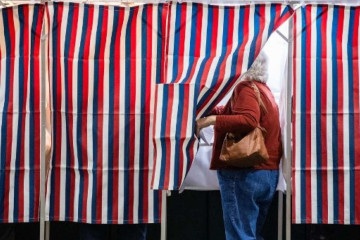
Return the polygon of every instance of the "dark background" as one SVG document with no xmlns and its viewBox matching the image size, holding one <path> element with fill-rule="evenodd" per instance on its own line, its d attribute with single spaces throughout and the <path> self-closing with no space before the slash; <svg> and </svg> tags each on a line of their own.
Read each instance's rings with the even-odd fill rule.
<svg viewBox="0 0 360 240">
<path fill-rule="evenodd" d="M 167 199 L 167 240 L 225 240 L 224 229 L 222 218 L 222 214 L 219 191 L 185 191 L 180 194 L 174 191 Z M 292 235 L 291 240 L 360 240 L 360 225 L 341 225 L 293 224 L 291 229 Z M 39 223 L 20 223 L 18 224 L 0 224 L 0 240 L 39 240 Z M 50 222 L 50 240 L 79 240 L 79 232 L 80 223 L 63 222 Z M 269 213 L 268 218 L 263 230 L 263 236 L 265 240 L 277 240 L 277 219 L 278 209 L 277 204 L 278 200 L 276 194 Z M 161 228 L 160 224 L 148 224 L 148 240 L 160 240 Z M 105 230 L 106 234 L 102 240 L 110 240 L 121 239 L 114 234 L 116 225 L 102 225 L 101 227 Z M 285 239 L 285 224 L 284 227 L 283 239 Z"/>
</svg>

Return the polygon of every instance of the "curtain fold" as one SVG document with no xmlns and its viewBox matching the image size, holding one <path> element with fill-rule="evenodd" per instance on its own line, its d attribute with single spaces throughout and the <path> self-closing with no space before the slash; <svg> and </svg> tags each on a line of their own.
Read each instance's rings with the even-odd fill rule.
<svg viewBox="0 0 360 240">
<path fill-rule="evenodd" d="M 44 5 L 23 5 L 15 7 L 0 9 L 0 114 L 0 222 L 6 223 L 19 222 L 31 222 L 39 220 L 40 150 L 40 90 L 41 70 L 40 51 L 41 33 L 43 21 Z"/>
<path fill-rule="evenodd" d="M 153 161 L 152 137 L 154 93 L 155 83 L 161 81 L 161 62 L 164 45 L 165 22 L 168 4 L 143 5 L 134 7 L 121 7 L 66 3 L 47 4 L 49 35 L 49 70 L 53 141 L 51 167 L 47 188 L 47 215 L 49 220 L 91 223 L 111 223 L 116 224 L 131 223 L 153 223 L 161 221 L 161 192 L 150 190 Z"/>
<path fill-rule="evenodd" d="M 195 129 L 195 119 L 206 115 L 231 89 L 238 81 L 240 76 L 249 68 L 273 31 L 292 15 L 292 9 L 288 6 L 280 4 L 266 4 L 239 6 L 220 6 L 192 3 L 172 3 L 170 7 L 165 58 L 165 71 L 164 82 L 156 84 L 156 96 L 154 130 L 155 163 L 152 186 L 155 189 L 179 189 L 190 167 L 196 153 L 198 141 L 194 135 Z"/>
<path fill-rule="evenodd" d="M 293 72 L 294 79 L 293 92 L 293 167 L 292 171 L 293 199 L 293 210 L 292 221 L 295 223 L 360 224 L 360 191 L 357 187 L 360 183 L 360 144 L 359 80 L 360 76 L 359 47 L 360 40 L 359 33 L 360 7 L 348 7 L 332 5 L 308 5 L 298 9 L 295 14 L 294 19 Z"/>
</svg>

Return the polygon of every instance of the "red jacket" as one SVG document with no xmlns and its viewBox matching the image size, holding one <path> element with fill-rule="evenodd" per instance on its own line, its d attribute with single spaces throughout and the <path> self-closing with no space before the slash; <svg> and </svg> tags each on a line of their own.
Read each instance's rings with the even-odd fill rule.
<svg viewBox="0 0 360 240">
<path fill-rule="evenodd" d="M 227 167 L 218 160 L 224 138 L 227 132 L 232 132 L 239 136 L 244 136 L 256 127 L 260 123 L 261 127 L 265 128 L 266 132 L 264 136 L 267 149 L 269 155 L 269 159 L 268 163 L 254 166 L 253 169 L 278 169 L 280 160 L 282 156 L 281 130 L 279 120 L 279 110 L 272 93 L 266 84 L 256 81 L 243 81 L 236 86 L 231 97 L 226 105 L 222 107 L 218 107 L 213 110 L 211 114 L 218 115 L 214 127 L 214 131 L 215 135 L 210 169 L 233 168 L 231 167 Z M 251 82 L 255 83 L 259 90 L 261 98 L 268 112 L 261 111 L 256 93 L 251 86 Z"/>
</svg>

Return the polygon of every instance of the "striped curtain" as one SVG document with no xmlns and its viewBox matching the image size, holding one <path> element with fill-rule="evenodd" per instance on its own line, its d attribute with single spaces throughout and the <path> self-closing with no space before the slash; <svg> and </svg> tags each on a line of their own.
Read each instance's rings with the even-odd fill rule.
<svg viewBox="0 0 360 240">
<path fill-rule="evenodd" d="M 241 74 L 247 70 L 273 31 L 292 14 L 291 8 L 285 5 L 275 4 L 236 6 L 216 6 L 192 3 L 172 3 L 170 7 L 165 62 L 165 75 L 162 82 L 156 85 L 155 121 L 154 130 L 155 163 L 152 187 L 156 189 L 179 189 L 190 167 L 197 148 L 197 141 L 194 135 L 196 119 L 204 115 L 215 106 L 238 81 Z"/>
<path fill-rule="evenodd" d="M 354 224 L 360 224 L 360 125 L 359 90 L 360 66 L 359 57 L 360 33 L 359 29 L 360 7 L 324 5 L 309 5 L 296 10 L 294 25 L 293 69 L 294 83 L 293 94 L 294 98 L 293 119 L 293 170 L 292 174 L 293 194 L 293 208 L 292 222 L 297 223 Z"/>
<path fill-rule="evenodd" d="M 125 8 L 120 7 L 65 3 L 52 3 L 47 6 L 47 21 L 49 28 L 49 71 L 52 120 L 52 130 L 53 142 L 51 168 L 47 188 L 47 215 L 50 220 L 95 223 L 152 223 L 160 221 L 161 192 L 149 190 L 153 164 L 152 129 L 153 124 L 155 83 L 160 81 L 162 68 L 161 62 L 164 46 L 165 21 L 168 8 L 166 4 L 145 5 Z"/>
<path fill-rule="evenodd" d="M 43 19 L 44 7 L 40 5 L 24 5 L 16 7 L 0 9 L 0 111 L 1 115 L 0 120 L 0 222 L 6 223 L 11 222 L 30 222 L 39 220 L 40 158 L 40 82 L 41 78 L 40 71 L 40 56 L 41 34 Z"/>
</svg>

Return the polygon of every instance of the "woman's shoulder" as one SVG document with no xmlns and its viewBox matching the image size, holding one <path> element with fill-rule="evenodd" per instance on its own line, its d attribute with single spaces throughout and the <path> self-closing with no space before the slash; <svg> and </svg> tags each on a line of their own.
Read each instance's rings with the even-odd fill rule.
<svg viewBox="0 0 360 240">
<path fill-rule="evenodd" d="M 244 80 L 242 81 L 237 84 L 235 89 L 241 89 L 251 87 L 252 83 L 252 81 L 250 80 Z"/>
<path fill-rule="evenodd" d="M 257 82 L 252 80 L 244 80 L 242 81 L 238 84 L 234 90 L 237 92 L 244 91 L 253 91 L 253 89 L 252 85 L 255 84 L 258 86 Z M 261 82 L 260 84 L 262 84 Z"/>
<path fill-rule="evenodd" d="M 254 84 L 259 88 L 261 88 L 261 90 L 266 89 L 269 87 L 264 83 L 259 81 L 251 80 L 244 80 L 240 82 L 236 87 L 236 88 L 241 89 L 248 88 L 253 89 L 253 84 Z"/>
<path fill-rule="evenodd" d="M 250 95 L 254 95 L 255 97 L 255 93 L 254 90 L 252 86 L 252 81 L 250 80 L 244 80 L 237 84 L 236 86 L 233 93 L 232 97 L 233 101 L 239 102 L 243 101 L 240 99 L 246 98 Z"/>
</svg>

